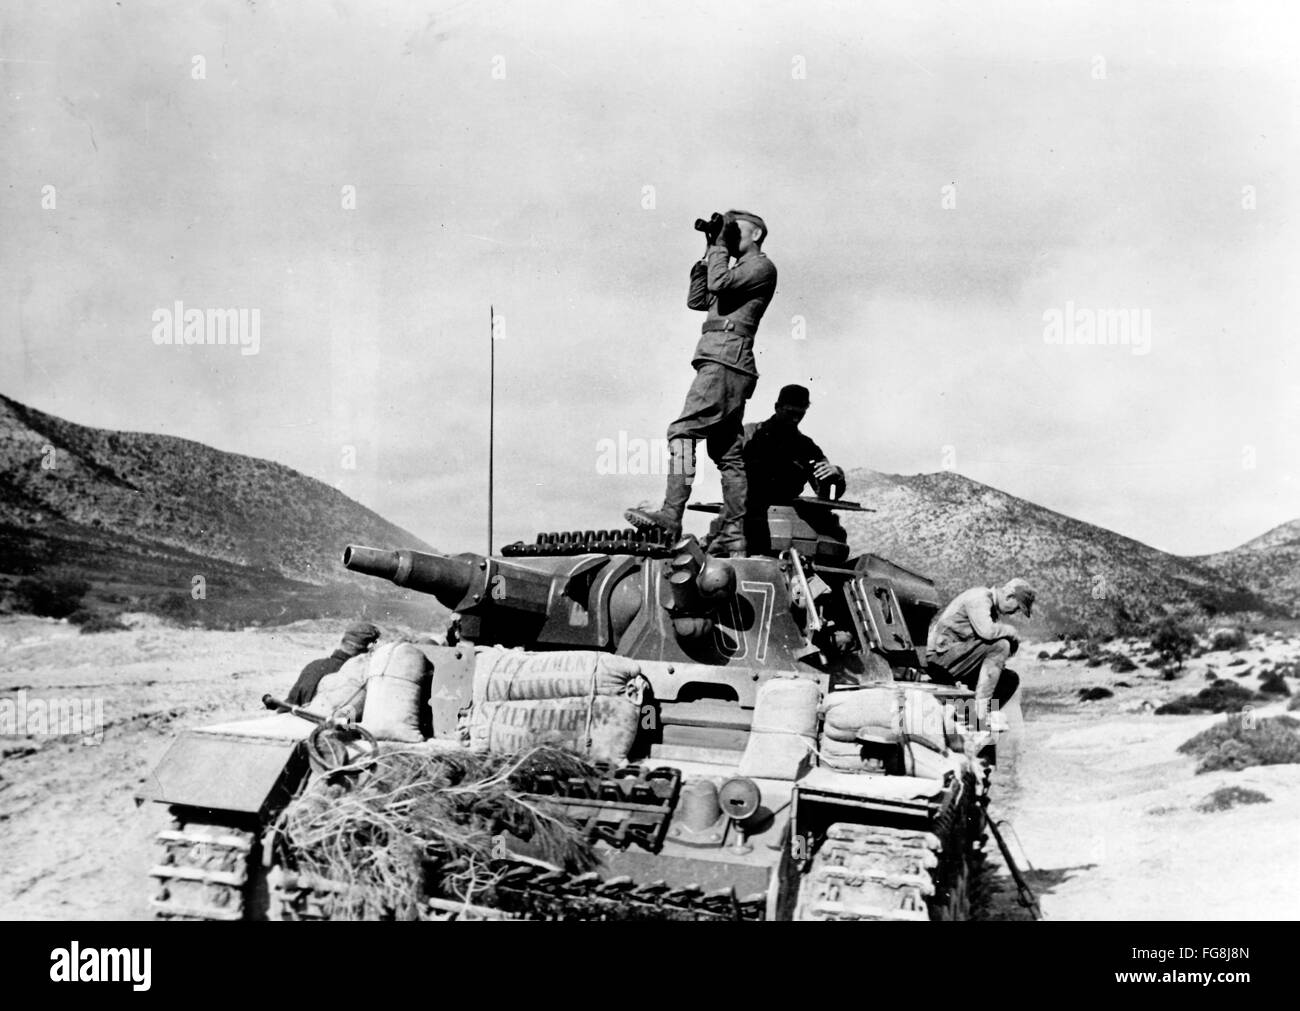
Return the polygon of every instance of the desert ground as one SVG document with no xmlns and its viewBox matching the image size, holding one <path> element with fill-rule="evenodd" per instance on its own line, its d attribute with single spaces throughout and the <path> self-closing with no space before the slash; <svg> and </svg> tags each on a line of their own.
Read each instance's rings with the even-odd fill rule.
<svg viewBox="0 0 1300 1011">
<path fill-rule="evenodd" d="M 1254 687 L 1260 667 L 1300 659 L 1300 637 L 1257 634 L 1245 649 L 1193 658 L 1173 681 L 1146 665 L 1123 674 L 1076 659 L 1037 659 L 1039 652 L 1059 653 L 1062 643 L 1026 644 L 1012 664 L 1024 679 L 1020 712 L 1012 711 L 993 785 L 994 816 L 1008 820 L 1008 839 L 1038 894 L 1048 920 L 1135 919 L 1289 919 L 1300 911 L 1300 764 L 1195 774 L 1196 760 L 1177 751 L 1178 745 L 1224 716 L 1154 716 L 1154 706 L 1204 687 L 1208 676 L 1252 672 L 1240 681 Z M 0 917 L 11 919 L 145 919 L 154 833 L 167 822 L 164 809 L 132 799 L 176 733 L 188 727 L 259 713 L 262 693 L 285 694 L 304 662 L 330 652 L 339 634 L 335 623 L 300 623 L 282 628 L 223 632 L 170 628 L 142 615 L 130 631 L 85 635 L 65 623 L 30 617 L 0 617 L 0 700 L 31 697 L 103 700 L 103 739 L 87 744 L 74 737 L 0 736 Z M 995 856 L 985 882 L 984 916 L 993 919 L 1026 919 L 1001 859 Z M 1202 812 L 1197 805 L 1218 788 L 1235 785 L 1261 792 L 1270 801 Z M 1096 701 L 1081 701 L 1080 690 L 1099 686 L 1114 693 Z M 1257 706 L 1258 717 L 1284 712 L 1287 699 Z M 1130 641 L 1113 646 L 1140 659 L 1142 645 Z"/>
</svg>

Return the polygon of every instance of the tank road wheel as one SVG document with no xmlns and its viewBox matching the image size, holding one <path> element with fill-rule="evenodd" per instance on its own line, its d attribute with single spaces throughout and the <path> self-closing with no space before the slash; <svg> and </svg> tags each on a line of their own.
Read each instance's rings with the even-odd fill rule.
<svg viewBox="0 0 1300 1011">
<path fill-rule="evenodd" d="M 157 861 L 148 874 L 156 881 L 149 905 L 157 918 L 225 921 L 259 918 L 265 915 L 266 895 L 265 874 L 260 862 L 260 847 L 255 832 L 227 825 L 196 820 L 185 821 L 183 815 L 175 814 L 172 827 L 157 834 Z"/>
<path fill-rule="evenodd" d="M 966 864 L 962 839 L 949 839 L 947 847 L 934 833 L 880 826 L 840 823 L 831 825 L 806 874 L 800 881 L 795 920 L 895 920 L 966 919 L 969 915 Z"/>
</svg>

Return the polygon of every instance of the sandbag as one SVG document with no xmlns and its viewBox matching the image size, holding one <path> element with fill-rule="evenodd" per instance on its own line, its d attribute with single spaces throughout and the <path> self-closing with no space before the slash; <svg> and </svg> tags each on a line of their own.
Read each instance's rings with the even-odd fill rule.
<svg viewBox="0 0 1300 1011">
<path fill-rule="evenodd" d="M 324 717 L 331 717 L 345 707 L 349 708 L 357 719 L 363 715 L 366 698 L 366 685 L 371 657 L 371 653 L 362 653 L 346 661 L 339 670 L 322 678 L 318 684 L 313 700 L 304 708 L 309 712 Z"/>
<path fill-rule="evenodd" d="M 378 739 L 417 744 L 425 738 L 420 727 L 421 698 L 432 672 L 428 659 L 422 651 L 410 643 L 388 643 L 372 651 L 366 688 L 366 702 L 361 725 Z"/>
<path fill-rule="evenodd" d="M 474 751 L 496 751 L 515 753 L 543 744 L 564 747 L 593 761 L 621 762 L 626 758 L 636 737 L 640 718 L 640 702 L 628 696 L 596 696 L 572 698 L 482 702 L 475 706 L 469 722 L 470 748 Z"/>
<path fill-rule="evenodd" d="M 534 700 L 585 697 L 591 695 L 617 695 L 624 691 L 630 679 L 640 674 L 640 665 L 627 658 L 597 651 L 526 652 L 495 647 L 477 649 L 474 682 L 475 702 Z"/>
<path fill-rule="evenodd" d="M 820 764 L 837 771 L 852 772 L 860 771 L 868 767 L 869 763 L 864 757 L 863 746 L 861 742 L 848 743 L 835 741 L 823 736 L 819 744 L 819 756 Z"/>
<path fill-rule="evenodd" d="M 464 727 L 471 750 L 515 752 L 542 744 L 562 746 L 592 760 L 625 761 L 638 731 L 646 682 L 636 661 L 598 651 L 531 652 L 482 646 L 476 652 L 471 711 Z"/>
<path fill-rule="evenodd" d="M 790 677 L 772 677 L 761 686 L 757 694 L 751 729 L 738 769 L 740 775 L 750 777 L 789 780 L 797 779 L 805 767 L 815 743 L 820 689 L 816 682 L 806 678 Z"/>
<path fill-rule="evenodd" d="M 904 749 L 905 757 L 904 769 L 907 775 L 925 778 L 942 780 L 948 771 L 953 771 L 956 767 L 952 756 L 942 754 L 914 741 L 907 744 Z"/>
<path fill-rule="evenodd" d="M 897 741 L 902 737 L 921 742 L 930 749 L 942 753 L 946 748 L 943 722 L 944 716 L 942 704 L 930 693 L 918 690 L 889 687 L 871 688 L 830 693 L 822 707 L 824 715 L 824 737 L 837 742 L 871 741 L 882 743 Z"/>
</svg>

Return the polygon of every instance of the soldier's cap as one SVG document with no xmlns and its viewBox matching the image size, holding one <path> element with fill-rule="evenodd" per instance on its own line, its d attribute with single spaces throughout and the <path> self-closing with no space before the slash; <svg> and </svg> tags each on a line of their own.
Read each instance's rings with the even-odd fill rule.
<svg viewBox="0 0 1300 1011">
<path fill-rule="evenodd" d="M 1006 595 L 1019 601 L 1026 616 L 1032 618 L 1032 609 L 1036 596 L 1035 591 L 1030 586 L 1026 580 L 1016 577 L 1007 582 L 1004 588 Z"/>
<path fill-rule="evenodd" d="M 769 234 L 768 227 L 763 219 L 759 215 L 746 211 L 733 209 L 726 212 L 726 217 L 732 220 L 746 220 L 762 229 L 763 236 L 761 241 L 765 241 Z"/>
<path fill-rule="evenodd" d="M 374 624 L 366 621 L 360 621 L 351 624 L 345 629 L 342 639 L 343 646 L 349 648 L 355 653 L 359 653 L 364 650 L 372 643 L 380 638 L 381 632 Z"/>
<path fill-rule="evenodd" d="M 810 394 L 808 389 L 802 385 L 790 384 L 782 387 L 778 395 L 777 404 L 806 408 L 810 407 Z"/>
</svg>

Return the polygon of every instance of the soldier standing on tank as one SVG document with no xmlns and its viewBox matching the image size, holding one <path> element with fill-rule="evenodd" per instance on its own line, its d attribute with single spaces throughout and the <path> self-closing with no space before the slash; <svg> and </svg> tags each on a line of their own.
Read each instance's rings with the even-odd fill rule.
<svg viewBox="0 0 1300 1011">
<path fill-rule="evenodd" d="M 718 536 L 710 543 L 710 552 L 721 556 L 745 554 L 746 479 L 743 456 L 743 415 L 746 401 L 753 395 L 758 376 L 753 350 L 754 335 L 776 289 L 777 269 L 761 249 L 769 231 L 761 216 L 736 209 L 714 217 L 704 229 L 707 243 L 705 258 L 692 265 L 687 307 L 707 313 L 692 361 L 696 373 L 679 418 L 669 426 L 669 472 L 663 505 L 657 511 L 645 505 L 628 510 L 625 518 L 638 527 L 660 526 L 674 541 L 680 536 L 684 509 L 690 497 L 695 468 L 696 442 L 702 439 L 720 473 L 724 502 Z"/>
<path fill-rule="evenodd" d="M 286 701 L 291 705 L 304 706 L 311 702 L 315 695 L 319 682 L 326 676 L 339 670 L 349 659 L 368 651 L 381 635 L 380 630 L 370 622 L 360 621 L 347 626 L 340 645 L 330 656 L 313 661 L 305 666 L 291 690 Z"/>
</svg>

